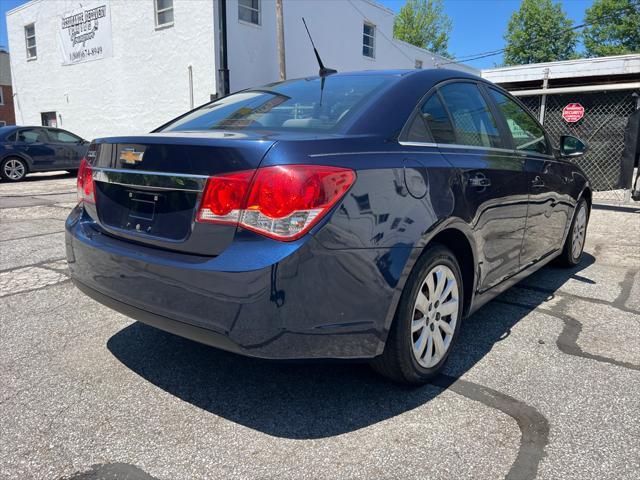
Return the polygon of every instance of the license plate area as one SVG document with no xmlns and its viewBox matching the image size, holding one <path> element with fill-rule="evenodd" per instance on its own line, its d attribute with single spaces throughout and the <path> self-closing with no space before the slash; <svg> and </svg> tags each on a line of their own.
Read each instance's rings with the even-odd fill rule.
<svg viewBox="0 0 640 480">
<path fill-rule="evenodd" d="M 175 190 L 155 190 L 138 188 L 112 183 L 97 181 L 95 185 L 96 189 L 96 205 L 101 225 L 138 234 L 139 237 L 150 236 L 155 240 L 164 239 L 171 241 L 184 241 L 191 233 L 198 197 L 198 192 Z"/>
<path fill-rule="evenodd" d="M 161 199 L 159 195 L 154 193 L 149 193 L 134 191 L 128 191 L 129 203 L 129 213 L 126 225 L 125 227 L 131 229 L 144 232 L 151 232 L 156 214 L 156 208 Z"/>
</svg>

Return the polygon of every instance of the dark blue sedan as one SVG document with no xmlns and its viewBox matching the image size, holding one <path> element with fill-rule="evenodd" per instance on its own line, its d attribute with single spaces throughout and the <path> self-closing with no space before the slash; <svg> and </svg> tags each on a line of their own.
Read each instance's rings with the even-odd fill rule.
<svg viewBox="0 0 640 480">
<path fill-rule="evenodd" d="M 424 383 L 441 370 L 457 338 L 463 319 L 508 287 L 554 259 L 571 266 L 581 261 L 591 204 L 591 188 L 583 172 L 567 159 L 583 153 L 586 147 L 576 137 L 561 137 L 557 152 L 538 121 L 511 95 L 485 80 L 454 70 L 356 72 L 293 80 L 235 93 L 189 112 L 148 135 L 97 139 L 91 146 L 78 175 L 79 202 L 66 221 L 66 248 L 71 275 L 78 288 L 98 301 L 133 318 L 175 334 L 236 353 L 270 359 L 368 359 L 379 372 L 401 383 Z"/>
<path fill-rule="evenodd" d="M 0 176 L 7 181 L 22 181 L 28 173 L 58 170 L 77 171 L 83 158 L 87 151 L 89 143 L 76 135 L 67 131 L 55 128 L 36 126 L 6 126 L 0 128 Z"/>
</svg>

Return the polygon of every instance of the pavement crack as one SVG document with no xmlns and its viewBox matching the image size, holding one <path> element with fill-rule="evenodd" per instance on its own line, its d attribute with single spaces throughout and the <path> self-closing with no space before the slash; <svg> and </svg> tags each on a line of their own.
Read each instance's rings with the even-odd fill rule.
<svg viewBox="0 0 640 480">
<path fill-rule="evenodd" d="M 640 371 L 640 366 L 629 362 L 620 361 L 609 357 L 586 352 L 579 346 L 577 342 L 582 329 L 582 325 L 579 321 L 563 312 L 555 310 L 562 306 L 562 301 L 555 306 L 550 308 L 536 307 L 522 303 L 498 299 L 495 299 L 494 302 L 508 305 L 524 309 L 528 311 L 536 311 L 553 317 L 563 322 L 563 328 L 560 334 L 556 340 L 556 344 L 560 351 L 568 355 L 592 360 L 636 371 Z"/>
<path fill-rule="evenodd" d="M 19 265 L 19 266 L 9 268 L 0 270 L 0 273 L 4 273 L 14 271 L 31 267 L 41 267 L 44 265 L 64 260 L 66 261 L 66 256 L 58 257 L 46 259 L 36 263 Z"/>
<path fill-rule="evenodd" d="M 535 478 L 541 461 L 546 456 L 545 447 L 547 447 L 550 428 L 548 419 L 535 408 L 509 395 L 479 384 L 448 375 L 440 375 L 431 381 L 432 384 L 441 388 L 450 390 L 469 399 L 479 402 L 491 408 L 499 410 L 513 418 L 517 423 L 521 433 L 520 444 L 516 459 L 510 468 L 505 478 L 509 480 L 526 480 Z"/>
<path fill-rule="evenodd" d="M 0 295 L 0 298 L 4 299 L 12 297 L 18 295 L 28 293 L 35 292 L 46 289 L 53 286 L 56 286 L 68 283 L 71 283 L 72 280 L 65 274 L 61 272 L 56 272 L 68 277 L 58 282 L 48 284 L 43 286 L 30 289 L 22 290 L 15 292 Z"/>
<path fill-rule="evenodd" d="M 616 299 L 612 301 L 604 300 L 591 297 L 587 297 L 557 290 L 548 289 L 532 285 L 521 284 L 515 285 L 515 288 L 537 292 L 562 297 L 570 298 L 590 303 L 611 306 L 626 313 L 640 315 L 640 311 L 628 308 L 625 304 L 630 294 L 633 283 L 635 272 L 631 270 L 626 273 L 621 285 L 622 290 Z"/>
<path fill-rule="evenodd" d="M 19 240 L 30 239 L 44 236 L 57 234 L 64 233 L 64 230 L 58 230 L 60 231 L 56 231 L 47 233 L 36 234 L 32 235 L 28 235 L 20 237 L 6 239 L 0 240 L 0 243 L 3 243 L 11 241 L 15 241 Z"/>
</svg>

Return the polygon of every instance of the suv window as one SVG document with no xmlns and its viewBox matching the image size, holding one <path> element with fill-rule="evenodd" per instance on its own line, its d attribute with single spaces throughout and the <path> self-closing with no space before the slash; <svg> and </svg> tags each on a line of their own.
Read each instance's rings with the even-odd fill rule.
<svg viewBox="0 0 640 480">
<path fill-rule="evenodd" d="M 455 129 L 456 143 L 472 146 L 506 148 L 500 134 L 496 120 L 492 114 L 487 103 L 481 93 L 477 85 L 472 83 L 463 82 L 448 84 L 438 89 L 450 114 Z"/>
<path fill-rule="evenodd" d="M 18 131 L 18 136 L 17 141 L 29 144 L 39 142 L 44 143 L 48 142 L 48 138 L 46 132 L 40 129 L 32 128 L 34 129 L 23 129 Z"/>
<path fill-rule="evenodd" d="M 513 139 L 516 150 L 530 151 L 549 155 L 550 151 L 543 130 L 535 119 L 524 109 L 510 98 L 498 91 L 493 89 L 489 89 L 491 95 L 500 110 L 504 116 Z"/>
<path fill-rule="evenodd" d="M 49 136 L 53 142 L 60 143 L 79 143 L 82 139 L 65 131 L 57 130 L 49 130 L 48 132 Z"/>
</svg>

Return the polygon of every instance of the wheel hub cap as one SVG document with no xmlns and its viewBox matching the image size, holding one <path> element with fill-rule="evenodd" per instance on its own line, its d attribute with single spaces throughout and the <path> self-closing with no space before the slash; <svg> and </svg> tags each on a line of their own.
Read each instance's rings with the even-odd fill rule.
<svg viewBox="0 0 640 480">
<path fill-rule="evenodd" d="M 582 252 L 584 246 L 586 233 L 587 219 L 586 208 L 583 203 L 577 213 L 572 235 L 572 255 L 574 259 L 578 258 Z"/>
<path fill-rule="evenodd" d="M 423 281 L 414 303 L 411 336 L 414 357 L 422 367 L 429 368 L 435 366 L 446 354 L 451 344 L 457 321 L 459 304 L 459 287 L 452 270 L 444 265 L 437 265 L 430 270 Z"/>
</svg>

